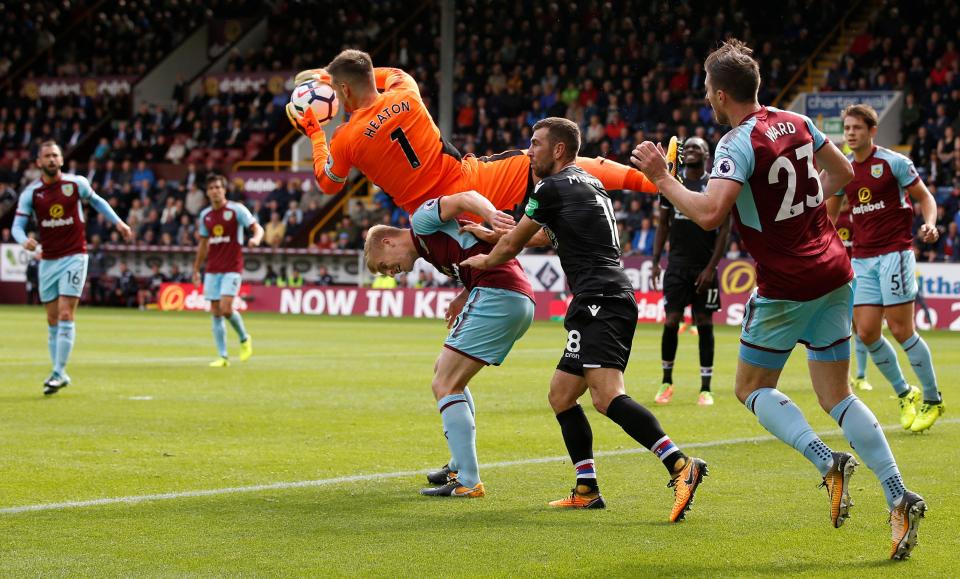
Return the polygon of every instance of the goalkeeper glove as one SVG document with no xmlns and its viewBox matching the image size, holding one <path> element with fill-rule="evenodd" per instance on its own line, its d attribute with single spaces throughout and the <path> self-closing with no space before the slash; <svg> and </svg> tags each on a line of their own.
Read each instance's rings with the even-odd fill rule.
<svg viewBox="0 0 960 579">
<path fill-rule="evenodd" d="M 310 80 L 316 80 L 314 81 L 325 83 L 332 86 L 332 78 L 323 67 L 316 69 L 309 69 L 301 71 L 294 78 L 295 85 L 299 85 Z"/>
<path fill-rule="evenodd" d="M 288 103 L 285 110 L 288 118 L 293 127 L 301 133 L 311 139 L 317 132 L 322 130 L 322 126 L 317 120 L 315 115 L 312 109 L 308 108 L 304 111 L 303 116 L 299 115 L 294 107 L 293 103 Z"/>
<path fill-rule="evenodd" d="M 668 166 L 668 170 L 669 174 L 683 184 L 683 179 L 679 172 L 679 167 L 683 162 L 683 147 L 676 136 L 672 136 L 669 142 L 666 154 L 666 159 Z"/>
</svg>

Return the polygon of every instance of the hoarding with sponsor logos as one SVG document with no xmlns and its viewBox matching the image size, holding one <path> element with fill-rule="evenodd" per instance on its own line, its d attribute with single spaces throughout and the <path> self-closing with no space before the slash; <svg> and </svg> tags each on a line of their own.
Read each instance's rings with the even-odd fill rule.
<svg viewBox="0 0 960 579">
<path fill-rule="evenodd" d="M 461 291 L 456 288 L 407 288 L 384 290 L 361 287 L 319 287 L 285 288 L 245 285 L 236 304 L 239 309 L 298 315 L 318 315 L 388 317 L 442 318 L 450 302 Z M 938 328 L 960 331 L 960 266 L 949 264 L 919 264 L 922 303 L 917 304 L 917 324 L 920 329 Z M 534 286 L 536 300 L 535 319 L 563 319 L 571 296 L 565 289 L 565 280 L 555 256 L 529 256 L 535 259 L 524 258 L 523 263 Z M 718 278 L 721 294 L 721 308 L 715 316 L 715 324 L 739 325 L 742 321 L 745 307 L 755 285 L 757 273 L 750 259 L 722 260 L 718 268 Z M 627 257 L 624 261 L 625 268 L 634 286 L 638 307 L 638 323 L 661 323 L 664 317 L 662 293 L 654 288 L 652 277 L 652 263 L 649 258 Z M 165 284 L 160 292 L 159 307 L 165 310 L 204 310 L 210 308 L 202 296 L 202 291 L 191 284 Z"/>
</svg>

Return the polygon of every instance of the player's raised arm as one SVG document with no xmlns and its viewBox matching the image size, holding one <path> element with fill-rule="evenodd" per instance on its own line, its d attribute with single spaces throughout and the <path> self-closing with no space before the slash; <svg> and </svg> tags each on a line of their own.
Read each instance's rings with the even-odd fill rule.
<svg viewBox="0 0 960 579">
<path fill-rule="evenodd" d="M 479 216 L 492 226 L 494 232 L 505 233 L 515 226 L 515 221 L 512 216 L 497 210 L 489 200 L 476 191 L 467 191 L 439 198 L 439 204 L 440 220 L 449 221 L 464 213 L 472 213 Z"/>
<path fill-rule="evenodd" d="M 647 140 L 635 148 L 632 155 L 632 162 L 646 175 L 680 212 L 692 219 L 705 230 L 711 230 L 720 227 L 728 216 L 742 188 L 742 182 L 734 179 L 722 178 L 711 178 L 703 194 L 688 190 L 669 173 L 667 162 L 662 148 Z"/>
<path fill-rule="evenodd" d="M 479 254 L 471 257 L 459 264 L 463 267 L 473 267 L 479 269 L 488 269 L 507 262 L 517 256 L 538 231 L 540 231 L 542 226 L 525 215 L 517 226 L 499 240 L 489 255 Z"/>
</svg>

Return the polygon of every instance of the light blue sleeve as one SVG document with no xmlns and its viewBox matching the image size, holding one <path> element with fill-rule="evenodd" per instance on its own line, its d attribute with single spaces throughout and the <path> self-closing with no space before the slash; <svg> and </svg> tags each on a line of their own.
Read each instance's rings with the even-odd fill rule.
<svg viewBox="0 0 960 579">
<path fill-rule="evenodd" d="M 85 177 L 77 175 L 72 175 L 72 177 L 76 179 L 78 186 L 78 193 L 80 198 L 84 200 L 90 200 L 92 196 L 96 196 L 96 194 L 93 190 L 89 182 Z"/>
<path fill-rule="evenodd" d="M 717 145 L 712 171 L 711 178 L 729 179 L 742 183 L 746 183 L 753 173 L 755 165 L 755 157 L 750 137 L 754 123 L 748 123 L 737 127 L 725 135 Z"/>
<path fill-rule="evenodd" d="M 109 221 L 115 225 L 119 225 L 122 221 L 121 218 L 117 215 L 112 207 L 100 196 L 91 190 L 89 194 L 86 198 L 92 207 L 99 213 L 105 216 Z"/>
<path fill-rule="evenodd" d="M 890 165 L 892 171 L 900 186 L 905 189 L 914 183 L 919 177 L 918 173 L 912 160 L 901 154 L 893 154 L 885 158 Z"/>
<path fill-rule="evenodd" d="M 28 238 L 25 230 L 30 217 L 33 213 L 32 201 L 33 197 L 33 190 L 31 187 L 20 194 L 11 233 L 14 239 L 21 244 L 25 242 Z"/>
<path fill-rule="evenodd" d="M 234 209 L 237 215 L 238 223 L 244 228 L 248 227 L 257 222 L 257 220 L 246 206 L 240 203 L 234 203 Z"/>
<path fill-rule="evenodd" d="M 806 125 L 813 138 L 814 147 L 814 151 L 818 150 L 825 144 L 827 140 L 824 134 L 816 126 L 810 118 L 804 115 L 799 115 L 803 118 Z"/>
<path fill-rule="evenodd" d="M 209 233 L 204 223 L 204 219 L 208 212 L 209 212 L 209 208 L 202 211 L 199 215 L 197 219 L 197 229 L 199 236 L 205 238 L 209 237 Z"/>
<path fill-rule="evenodd" d="M 439 199 L 432 199 L 425 202 L 415 211 L 411 217 L 411 226 L 415 234 L 424 235 L 428 235 L 444 229 L 449 223 L 443 221 L 440 217 L 440 204 Z"/>
</svg>

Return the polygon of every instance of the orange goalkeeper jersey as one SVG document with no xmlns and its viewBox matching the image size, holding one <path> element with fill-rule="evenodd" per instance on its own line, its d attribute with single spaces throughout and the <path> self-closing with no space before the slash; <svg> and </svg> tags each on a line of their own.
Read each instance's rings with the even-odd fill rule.
<svg viewBox="0 0 960 579">
<path fill-rule="evenodd" d="M 461 177 L 460 154 L 442 140 L 439 130 L 423 103 L 415 80 L 402 70 L 391 68 L 375 68 L 377 89 L 383 91 L 371 106 L 353 111 L 348 122 L 336 128 L 328 150 L 322 130 L 313 136 L 314 172 L 320 187 L 326 194 L 334 194 L 342 188 L 351 167 L 355 167 L 392 197 L 400 207 L 416 207 L 425 200 L 438 196 L 431 191 L 444 189 Z"/>
</svg>

